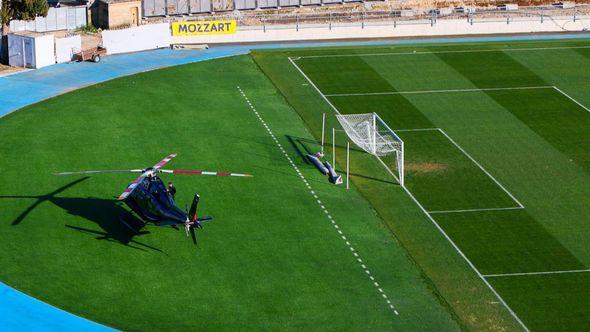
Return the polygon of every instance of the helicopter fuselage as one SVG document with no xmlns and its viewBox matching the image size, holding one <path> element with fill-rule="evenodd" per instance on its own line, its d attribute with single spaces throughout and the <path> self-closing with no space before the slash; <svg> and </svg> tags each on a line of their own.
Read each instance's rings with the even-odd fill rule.
<svg viewBox="0 0 590 332">
<path fill-rule="evenodd" d="M 147 222 L 151 222 L 157 224 L 172 224 L 185 223 L 188 219 L 187 212 L 176 206 L 174 200 L 168 191 L 164 183 L 158 176 L 154 174 L 144 178 L 124 201 L 134 212 Z"/>
</svg>

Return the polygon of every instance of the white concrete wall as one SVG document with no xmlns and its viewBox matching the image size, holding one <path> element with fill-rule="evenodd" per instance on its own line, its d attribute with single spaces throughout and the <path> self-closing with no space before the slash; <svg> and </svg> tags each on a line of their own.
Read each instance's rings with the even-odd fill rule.
<svg viewBox="0 0 590 332">
<path fill-rule="evenodd" d="M 57 63 L 62 63 L 71 61 L 74 53 L 80 52 L 81 48 L 81 36 L 79 35 L 69 37 L 61 38 L 55 38 L 55 57 Z"/>
<path fill-rule="evenodd" d="M 50 65 L 55 64 L 55 43 L 53 35 L 46 35 L 42 36 L 35 36 L 35 68 L 41 68 Z"/>
<path fill-rule="evenodd" d="M 471 25 L 466 19 L 448 20 L 438 20 L 432 27 L 427 21 L 423 24 L 401 25 L 394 26 L 389 21 L 388 25 L 373 25 L 362 28 L 359 24 L 355 26 L 339 26 L 329 29 L 328 25 L 318 27 L 302 28 L 297 31 L 295 26 L 283 29 L 275 29 L 267 28 L 266 32 L 262 30 L 243 30 L 238 25 L 238 30 L 235 34 L 221 35 L 208 35 L 188 37 L 172 37 L 172 43 L 176 44 L 187 43 L 208 44 L 223 43 L 293 41 L 314 40 L 380 38 L 432 36 L 469 35 L 527 33 L 581 31 L 590 27 L 590 17 L 580 17 L 574 23 L 571 17 L 551 20 L 546 17 L 542 23 L 540 18 L 533 18 L 529 21 L 512 21 L 508 24 L 500 19 L 485 21 L 476 21 Z"/>
<path fill-rule="evenodd" d="M 171 31 L 168 23 L 152 24 L 118 30 L 106 30 L 102 32 L 103 45 L 107 50 L 107 54 L 112 54 L 125 53 L 146 50 L 169 47 L 171 43 Z"/>
</svg>

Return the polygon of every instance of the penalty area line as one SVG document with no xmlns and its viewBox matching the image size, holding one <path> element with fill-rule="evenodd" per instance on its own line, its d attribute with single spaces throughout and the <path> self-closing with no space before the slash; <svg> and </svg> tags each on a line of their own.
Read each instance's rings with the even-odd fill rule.
<svg viewBox="0 0 590 332">
<path fill-rule="evenodd" d="M 590 112 L 590 109 L 585 106 L 569 95 L 560 89 L 556 86 L 551 87 L 572 101 L 576 104 L 581 107 L 588 112 Z"/>
<path fill-rule="evenodd" d="M 514 207 L 510 207 L 490 208 L 470 209 L 449 210 L 429 211 L 427 212 L 430 214 L 434 214 L 453 213 L 471 212 L 488 211 L 494 211 L 509 210 L 524 209 L 524 207 L 518 206 Z"/>
<path fill-rule="evenodd" d="M 581 269 L 579 270 L 569 270 L 549 271 L 531 272 L 515 273 L 497 274 L 493 274 L 483 275 L 485 278 L 500 277 L 521 276 L 540 275 L 562 274 L 577 273 L 581 273 L 590 272 L 590 269 Z"/>
<path fill-rule="evenodd" d="M 399 313 L 392 302 L 384 291 L 371 272 L 367 267 L 355 248 L 352 245 L 321 200 L 313 189 L 310 184 L 300 171 L 298 166 L 294 163 L 292 158 L 287 153 L 282 145 L 278 140 L 266 122 L 253 105 L 240 86 L 236 87 L 250 108 L 267 131 L 270 136 L 310 192 L 311 195 L 322 210 L 340 237 L 344 242 L 359 264 L 361 268 L 369 278 L 378 292 L 395 315 L 399 315 Z"/>
<path fill-rule="evenodd" d="M 374 92 L 360 93 L 329 94 L 324 95 L 330 97 L 362 96 L 381 95 L 394 95 L 417 94 L 425 94 L 448 93 L 475 92 L 495 91 L 514 90 L 522 90 L 545 89 L 551 89 L 556 88 L 553 86 L 524 86 L 520 87 L 509 87 L 487 88 L 477 88 L 455 89 L 427 90 L 405 91 Z"/>
</svg>

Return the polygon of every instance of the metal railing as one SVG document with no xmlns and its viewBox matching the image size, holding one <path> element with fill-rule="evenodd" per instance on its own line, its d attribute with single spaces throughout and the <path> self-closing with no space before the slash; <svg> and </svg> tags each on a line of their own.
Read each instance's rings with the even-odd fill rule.
<svg viewBox="0 0 590 332">
<path fill-rule="evenodd" d="M 361 27 L 390 25 L 394 27 L 401 25 L 427 24 L 435 25 L 438 20 L 463 19 L 471 24 L 501 22 L 508 24 L 515 22 L 538 21 L 543 22 L 557 19 L 570 19 L 573 23 L 582 19 L 586 20 L 590 18 L 590 5 L 579 5 L 571 8 L 561 8 L 554 6 L 521 7 L 517 10 L 505 10 L 494 8 L 473 10 L 468 8 L 417 10 L 410 10 L 370 11 L 354 8 L 348 11 L 337 11 L 319 10 L 315 12 L 299 13 L 261 13 L 253 11 L 198 15 L 192 16 L 178 16 L 156 19 L 160 22 L 224 19 L 233 19 L 238 21 L 238 30 L 261 30 L 300 29 L 325 27 L 329 29 L 346 26 L 357 26 Z"/>
</svg>

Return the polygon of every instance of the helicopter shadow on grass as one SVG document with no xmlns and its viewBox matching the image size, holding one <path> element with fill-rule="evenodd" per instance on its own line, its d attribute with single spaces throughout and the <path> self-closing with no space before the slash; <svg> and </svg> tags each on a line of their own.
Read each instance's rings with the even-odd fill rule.
<svg viewBox="0 0 590 332">
<path fill-rule="evenodd" d="M 285 136 L 291 145 L 303 162 L 309 165 L 312 165 L 310 161 L 307 159 L 306 155 L 310 154 L 314 154 L 320 151 L 321 145 L 317 141 L 305 138 L 288 135 Z M 375 177 L 366 175 L 351 171 L 349 175 L 362 178 L 369 180 L 396 185 L 400 185 L 398 183 L 390 180 Z M 352 146 L 352 143 L 349 151 L 354 152 L 366 153 L 361 149 Z M 335 148 L 342 149 L 346 149 L 346 145 L 342 145 L 336 144 Z M 344 173 L 347 171 L 342 169 L 337 168 L 337 171 Z M 310 147 L 314 147 L 317 148 L 317 151 L 313 151 Z M 331 145 L 329 148 L 331 149 Z"/>
<path fill-rule="evenodd" d="M 94 223 L 102 229 L 96 230 L 70 225 L 65 225 L 66 228 L 93 236 L 98 240 L 105 240 L 122 244 L 128 247 L 144 251 L 147 249 L 162 252 L 162 250 L 140 242 L 135 240 L 134 237 L 142 235 L 149 234 L 149 231 L 142 231 L 144 223 L 120 205 L 120 202 L 114 199 L 67 197 L 57 197 L 58 194 L 88 179 L 90 177 L 84 177 L 67 184 L 46 195 L 31 196 L 19 195 L 0 195 L 0 199 L 35 199 L 37 200 L 11 222 L 11 226 L 17 226 L 26 219 L 29 213 L 42 203 L 46 202 L 50 202 L 72 215 L 78 216 Z M 129 229 L 118 219 L 124 217 L 127 224 L 134 228 L 134 230 Z"/>
</svg>

